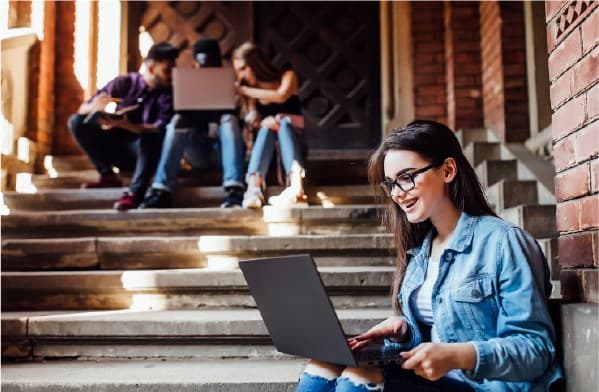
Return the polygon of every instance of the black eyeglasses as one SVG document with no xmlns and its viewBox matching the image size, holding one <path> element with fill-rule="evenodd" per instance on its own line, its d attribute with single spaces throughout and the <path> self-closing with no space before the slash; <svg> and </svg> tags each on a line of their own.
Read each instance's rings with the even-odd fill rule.
<svg viewBox="0 0 599 392">
<path fill-rule="evenodd" d="M 395 186 L 399 187 L 402 191 L 407 192 L 415 188 L 414 177 L 419 174 L 436 167 L 440 166 L 442 162 L 440 163 L 434 163 L 422 168 L 408 173 L 404 173 L 399 175 L 394 179 L 386 177 L 380 184 L 382 188 L 387 196 L 391 196 Z"/>
</svg>

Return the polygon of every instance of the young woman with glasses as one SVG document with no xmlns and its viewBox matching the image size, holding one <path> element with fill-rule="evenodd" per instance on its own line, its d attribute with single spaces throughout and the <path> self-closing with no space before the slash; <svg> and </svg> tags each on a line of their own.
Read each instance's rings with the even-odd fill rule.
<svg viewBox="0 0 599 392">
<path fill-rule="evenodd" d="M 548 312 L 548 300 L 551 290 L 547 263 L 534 238 L 523 230 L 498 218 L 489 206 L 473 169 L 467 161 L 453 132 L 444 125 L 430 121 L 416 121 L 388 135 L 369 161 L 369 179 L 388 203 L 383 217 L 385 225 L 394 233 L 397 266 L 392 288 L 392 299 L 395 315 L 348 341 L 352 350 L 358 350 L 377 340 L 384 340 L 384 350 L 400 351 L 404 364 L 375 367 L 348 368 L 312 360 L 308 364 L 300 380 L 297 391 L 548 391 L 552 383 L 561 378 L 561 370 L 556 360 L 554 328 Z"/>
</svg>

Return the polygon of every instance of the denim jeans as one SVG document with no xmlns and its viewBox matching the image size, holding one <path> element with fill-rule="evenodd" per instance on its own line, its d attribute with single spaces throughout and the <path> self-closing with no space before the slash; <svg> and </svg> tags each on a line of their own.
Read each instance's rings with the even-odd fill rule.
<svg viewBox="0 0 599 392">
<path fill-rule="evenodd" d="M 153 188 L 175 191 L 177 187 L 177 178 L 180 168 L 181 159 L 184 155 L 193 168 L 201 169 L 218 167 L 220 161 L 223 172 L 223 187 L 236 186 L 243 187 L 244 144 L 238 122 L 235 116 L 228 114 L 221 116 L 218 132 L 218 139 L 212 139 L 205 132 L 201 132 L 198 128 L 177 128 L 177 116 L 167 125 L 167 129 L 160 159 L 153 184 Z"/>
<path fill-rule="evenodd" d="M 68 121 L 69 127 L 74 137 L 80 146 L 90 159 L 100 174 L 105 175 L 112 172 L 112 168 L 116 167 L 123 171 L 133 170 L 133 175 L 131 181 L 130 192 L 143 196 L 156 169 L 162 144 L 163 132 L 135 134 L 121 129 L 102 130 L 94 121 L 83 123 L 87 115 L 73 114 Z"/>
<path fill-rule="evenodd" d="M 286 175 L 290 172 L 294 162 L 302 168 L 305 154 L 307 149 L 304 135 L 293 128 L 291 122 L 287 117 L 281 120 L 278 131 L 273 131 L 266 128 L 260 128 L 257 134 L 252 150 L 248 166 L 248 175 L 258 173 L 265 178 L 275 151 L 275 143 L 278 139 L 279 143 L 282 163 Z"/>
<path fill-rule="evenodd" d="M 385 379 L 384 390 L 373 383 L 356 383 L 344 377 L 340 377 L 332 380 L 328 380 L 322 377 L 313 375 L 308 373 L 303 373 L 300 379 L 296 392 L 375 392 L 389 391 L 393 392 L 397 391 L 422 392 L 472 392 L 473 390 L 468 384 L 452 379 L 446 377 L 434 382 L 427 380 L 416 375 L 410 371 L 404 370 L 398 367 L 383 368 Z"/>
</svg>

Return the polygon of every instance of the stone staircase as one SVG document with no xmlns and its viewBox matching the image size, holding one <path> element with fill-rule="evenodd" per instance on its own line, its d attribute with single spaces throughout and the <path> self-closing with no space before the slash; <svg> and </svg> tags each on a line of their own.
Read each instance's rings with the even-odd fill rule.
<svg viewBox="0 0 599 392">
<path fill-rule="evenodd" d="M 175 209 L 117 212 L 109 208 L 123 189 L 77 190 L 78 184 L 96 175 L 82 158 L 52 160 L 46 175 L 34 176 L 35 194 L 4 193 L 4 201 L 11 214 L 2 217 L 2 389 L 8 391 L 163 391 L 292 391 L 306 360 L 276 352 L 236 263 L 240 260 L 271 255 L 312 253 L 346 334 L 360 333 L 390 315 L 389 286 L 393 272 L 392 235 L 383 231 L 377 218 L 382 206 L 375 204 L 365 176 L 366 151 L 336 152 L 315 152 L 309 157 L 307 190 L 311 206 L 303 209 L 224 210 L 216 208 L 222 196 L 216 175 L 194 173 L 184 176 Z M 534 233 L 551 263 L 553 280 L 557 278 L 555 243 L 555 215 L 549 194 L 520 161 L 516 161 L 505 146 L 492 142 L 485 131 L 475 130 L 458 134 L 499 214 Z"/>
</svg>

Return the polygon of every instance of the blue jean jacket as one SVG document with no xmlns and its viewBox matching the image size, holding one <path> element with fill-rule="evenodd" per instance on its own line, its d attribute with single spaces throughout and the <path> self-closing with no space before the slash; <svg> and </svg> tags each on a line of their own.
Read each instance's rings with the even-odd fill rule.
<svg viewBox="0 0 599 392">
<path fill-rule="evenodd" d="M 548 298 L 551 292 L 547 262 L 534 238 L 529 234 L 507 222 L 493 216 L 471 216 L 463 212 L 455 229 L 451 245 L 442 252 L 438 279 L 433 288 L 432 297 L 433 319 L 441 342 L 471 342 L 476 349 L 477 365 L 473 371 L 463 371 L 465 380 L 477 391 L 547 391 L 551 383 L 561 377 L 562 371 L 556 360 L 555 332 L 548 310 Z M 430 231 L 420 246 L 408 251 L 408 264 L 404 280 L 399 294 L 399 302 L 411 333 L 410 342 L 396 343 L 387 339 L 386 344 L 389 349 L 411 349 L 423 341 L 410 305 L 410 297 L 423 282 L 430 254 L 430 247 L 434 232 Z"/>
</svg>

